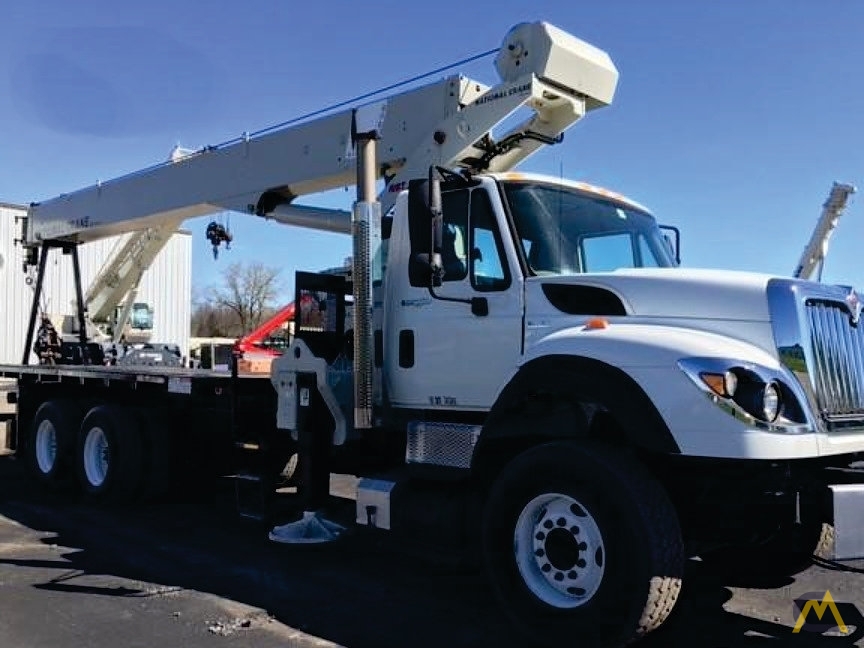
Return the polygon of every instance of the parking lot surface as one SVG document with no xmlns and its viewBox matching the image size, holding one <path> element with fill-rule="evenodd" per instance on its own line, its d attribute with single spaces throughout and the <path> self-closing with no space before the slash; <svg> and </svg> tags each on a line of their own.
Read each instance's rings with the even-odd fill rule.
<svg viewBox="0 0 864 648">
<path fill-rule="evenodd" d="M 231 483 L 215 482 L 177 491 L 168 501 L 100 507 L 73 493 L 50 493 L 34 488 L 17 461 L 5 457 L 0 460 L 0 646 L 64 648 L 134 646 L 343 646 L 347 648 L 524 646 L 500 614 L 479 569 L 463 566 L 440 555 L 430 556 L 376 536 L 354 534 L 327 546 L 286 546 L 268 541 L 267 527 L 236 516 Z M 864 562 L 815 565 L 796 577 L 767 581 L 756 574 L 735 582 L 695 561 L 690 561 L 682 599 L 665 628 L 640 644 L 646 648 L 799 646 L 803 647 L 864 646 Z M 837 631 L 792 633 L 796 619 L 792 601 L 804 593 L 830 591 L 850 632 L 843 636 Z M 334 505 L 350 512 L 351 479 L 333 478 Z"/>
</svg>

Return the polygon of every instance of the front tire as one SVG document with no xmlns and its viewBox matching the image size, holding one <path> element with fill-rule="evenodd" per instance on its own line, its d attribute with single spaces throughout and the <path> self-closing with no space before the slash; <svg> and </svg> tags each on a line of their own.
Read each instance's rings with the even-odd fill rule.
<svg viewBox="0 0 864 648">
<path fill-rule="evenodd" d="M 483 518 L 483 550 L 487 571 L 500 603 L 527 639 L 540 645 L 621 646 L 659 627 L 672 610 L 680 591 L 684 560 L 680 529 L 675 512 L 661 486 L 635 461 L 617 451 L 600 446 L 571 443 L 550 443 L 530 449 L 507 465 L 493 487 Z"/>
</svg>

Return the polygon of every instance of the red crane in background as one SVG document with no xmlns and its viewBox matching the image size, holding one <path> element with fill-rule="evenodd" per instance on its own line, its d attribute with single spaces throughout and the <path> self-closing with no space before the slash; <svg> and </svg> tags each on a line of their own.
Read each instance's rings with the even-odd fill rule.
<svg viewBox="0 0 864 648">
<path fill-rule="evenodd" d="M 255 329 L 237 341 L 234 348 L 235 353 L 244 356 L 248 354 L 259 354 L 272 357 L 280 356 L 287 344 L 289 336 L 285 336 L 286 345 L 268 344 L 268 339 L 278 330 L 294 318 L 295 310 L 294 301 L 280 310 L 272 317 Z"/>
</svg>

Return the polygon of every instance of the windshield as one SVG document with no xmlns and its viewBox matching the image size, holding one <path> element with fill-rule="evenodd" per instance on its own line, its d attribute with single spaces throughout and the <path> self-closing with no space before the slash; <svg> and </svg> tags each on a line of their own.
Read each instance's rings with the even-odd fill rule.
<svg viewBox="0 0 864 648">
<path fill-rule="evenodd" d="M 646 267 L 670 267 L 675 265 L 669 245 L 651 215 L 633 207 L 571 188 L 558 185 L 526 182 L 503 182 L 502 186 L 512 214 L 518 237 L 531 270 L 538 275 L 606 272 L 621 268 Z"/>
</svg>

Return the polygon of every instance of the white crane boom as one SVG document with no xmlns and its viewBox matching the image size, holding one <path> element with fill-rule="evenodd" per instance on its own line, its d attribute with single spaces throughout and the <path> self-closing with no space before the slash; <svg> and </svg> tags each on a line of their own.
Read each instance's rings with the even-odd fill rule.
<svg viewBox="0 0 864 648">
<path fill-rule="evenodd" d="M 501 81 L 492 88 L 458 75 L 387 98 L 363 109 L 378 112 L 377 174 L 390 182 L 381 199 L 383 214 L 390 208 L 404 180 L 425 176 L 430 165 L 497 171 L 507 170 L 545 144 L 552 143 L 589 110 L 611 103 L 617 82 L 617 71 L 608 54 L 546 23 L 517 24 L 507 35 L 495 61 Z M 181 221 L 187 218 L 230 209 L 291 222 L 292 201 L 299 197 L 355 183 L 355 164 L 353 143 L 357 112 L 350 110 L 208 148 L 167 163 L 33 205 L 29 211 L 25 242 L 34 247 L 45 241 L 77 243 Z M 491 131 L 522 107 L 532 112 L 524 121 L 496 139 Z M 305 212 L 303 225 L 315 226 L 314 212 Z"/>
<path fill-rule="evenodd" d="M 110 328 L 112 341 L 117 344 L 123 337 L 125 327 L 131 316 L 141 279 L 146 271 L 180 226 L 183 221 L 167 221 L 161 225 L 132 232 L 117 244 L 105 260 L 85 293 L 84 308 L 87 319 L 95 325 Z M 194 153 L 177 145 L 170 154 L 169 161 L 174 162 L 187 155 Z M 118 316 L 117 308 L 121 303 L 125 305 Z"/>
<path fill-rule="evenodd" d="M 810 239 L 804 250 L 793 275 L 796 279 L 811 279 L 817 268 L 819 276 L 827 254 L 830 238 L 848 202 L 849 198 L 857 190 L 853 185 L 834 182 Z"/>
<path fill-rule="evenodd" d="M 167 221 L 159 225 L 132 233 L 110 254 L 89 286 L 84 298 L 85 308 L 91 321 L 97 324 L 109 324 L 113 327 L 112 340 L 118 342 L 129 316 L 137 289 L 144 273 L 180 226 L 180 221 Z M 126 304 L 120 317 L 114 322 L 116 307 L 126 300 Z"/>
</svg>

